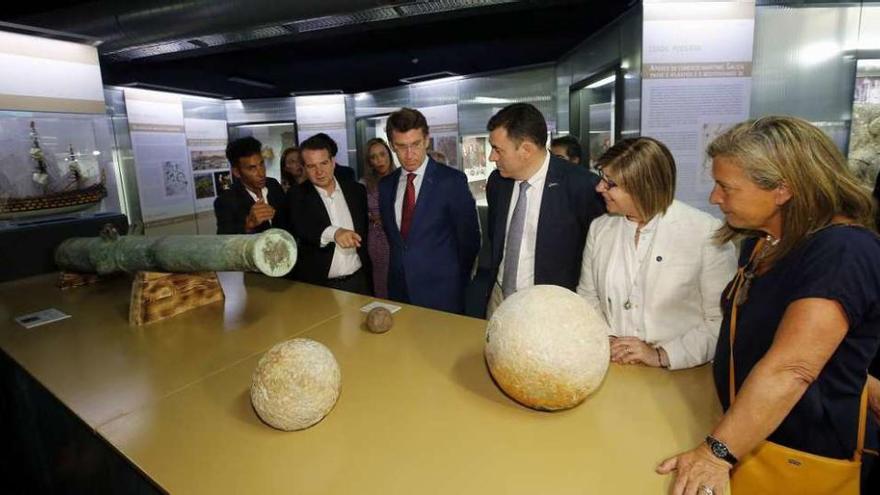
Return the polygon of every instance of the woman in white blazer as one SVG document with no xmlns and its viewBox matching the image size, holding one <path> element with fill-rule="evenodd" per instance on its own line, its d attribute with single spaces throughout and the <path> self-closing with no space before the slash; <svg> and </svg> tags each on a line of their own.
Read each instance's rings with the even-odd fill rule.
<svg viewBox="0 0 880 495">
<path fill-rule="evenodd" d="M 692 367 L 708 362 L 714 354 L 722 317 L 720 295 L 736 271 L 735 248 L 729 243 L 720 244 L 713 238 L 721 223 L 718 219 L 674 199 L 676 170 L 673 156 L 662 143 L 652 138 L 641 137 L 622 140 L 607 151 L 596 164 L 602 178 L 597 189 L 606 202 L 608 213 L 592 222 L 584 249 L 581 275 L 577 292 L 603 314 L 610 328 L 612 362 L 678 369 Z"/>
</svg>

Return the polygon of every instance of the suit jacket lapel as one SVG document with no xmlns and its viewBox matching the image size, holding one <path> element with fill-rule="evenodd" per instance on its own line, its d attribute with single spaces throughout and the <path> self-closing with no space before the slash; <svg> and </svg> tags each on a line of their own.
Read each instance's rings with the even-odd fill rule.
<svg viewBox="0 0 880 495">
<path fill-rule="evenodd" d="M 240 181 L 236 181 L 233 187 L 236 188 L 236 192 L 240 198 L 242 203 L 248 211 L 249 211 L 255 202 L 246 189 L 246 188 Z"/>
<path fill-rule="evenodd" d="M 412 235 L 414 230 L 418 228 L 420 218 L 427 214 L 428 206 L 431 202 L 431 198 L 436 187 L 436 167 L 440 166 L 431 159 L 429 159 L 425 169 L 424 177 L 422 179 L 422 183 L 418 191 L 415 208 L 411 222 L 410 229 L 410 235 Z"/>
<path fill-rule="evenodd" d="M 500 263 L 503 251 L 506 244 L 506 235 L 507 221 L 515 180 L 503 178 L 499 175 L 499 181 L 497 195 L 498 202 L 496 211 L 494 239 L 496 239 L 493 250 L 493 259 Z"/>
<path fill-rule="evenodd" d="M 545 232 L 546 226 L 550 223 L 547 219 L 554 217 L 557 213 L 558 209 L 558 202 L 561 194 L 562 186 L 562 175 L 560 170 L 558 164 L 554 163 L 554 159 L 552 156 L 548 165 L 548 170 L 544 183 L 537 228 L 535 250 L 535 260 L 536 266 L 534 267 L 536 283 L 538 278 L 538 264 L 540 260 L 547 259 L 546 256 L 552 256 L 552 253 L 546 253 L 542 252 L 543 244 L 542 240 L 551 240 Z M 567 164 L 563 166 L 571 166 Z"/>
<path fill-rule="evenodd" d="M 669 263 L 670 259 L 666 259 L 672 254 L 666 252 L 668 246 L 675 244 L 674 238 L 678 235 L 675 225 L 679 221 L 678 208 L 674 202 L 657 222 L 651 248 L 651 253 L 648 254 L 647 262 L 649 263 L 646 273 L 645 288 L 646 293 L 653 291 L 656 284 L 662 267 L 664 263 Z"/>
<path fill-rule="evenodd" d="M 396 201 L 397 189 L 403 168 L 398 167 L 389 177 L 388 182 L 390 187 L 386 189 L 386 197 L 388 197 L 388 201 L 382 202 L 382 189 L 380 183 L 380 209 L 385 209 L 385 215 L 394 227 L 390 229 L 393 240 L 396 244 L 403 244 L 403 240 L 400 231 L 399 226 L 396 221 L 395 203 Z M 383 208 L 383 202 L 385 206 Z"/>
<path fill-rule="evenodd" d="M 313 221 L 320 225 L 323 225 L 322 230 L 331 224 L 330 216 L 326 206 L 321 197 L 320 194 L 312 184 L 307 183 L 306 201 L 309 202 L 307 211 L 316 211 L 317 215 L 313 217 Z M 339 187 L 338 182 L 336 187 Z"/>
<path fill-rule="evenodd" d="M 360 220 L 364 216 L 363 208 L 360 202 L 355 201 L 357 195 L 354 191 L 357 183 L 350 181 L 337 180 L 337 187 L 339 187 L 343 194 L 347 206 L 352 219 L 353 230 L 360 235 L 365 235 L 366 231 L 366 226 L 361 223 Z"/>
</svg>

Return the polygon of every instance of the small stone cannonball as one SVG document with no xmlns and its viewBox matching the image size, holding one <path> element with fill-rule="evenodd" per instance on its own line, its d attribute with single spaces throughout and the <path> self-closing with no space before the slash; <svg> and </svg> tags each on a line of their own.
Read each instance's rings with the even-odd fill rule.
<svg viewBox="0 0 880 495">
<path fill-rule="evenodd" d="M 600 386 L 609 366 L 610 350 L 607 325 L 602 316 L 577 294 L 559 286 L 537 285 L 517 292 L 505 300 L 494 313 L 487 327 L 485 355 L 490 372 L 496 382 L 508 396 L 528 407 L 540 410 L 557 410 L 571 408 L 581 403 Z"/>
<path fill-rule="evenodd" d="M 260 418 L 272 427 L 286 431 L 300 430 L 316 424 L 334 407 L 340 393 L 341 373 L 337 362 L 330 350 L 318 342 L 302 337 L 278 343 L 262 356 L 253 374 L 251 390 L 251 400 L 254 408 Z"/>
<path fill-rule="evenodd" d="M 390 311 L 383 307 L 376 307 L 369 312 L 366 319 L 367 327 L 372 333 L 384 333 L 391 329 L 393 325 L 393 317 Z"/>
</svg>

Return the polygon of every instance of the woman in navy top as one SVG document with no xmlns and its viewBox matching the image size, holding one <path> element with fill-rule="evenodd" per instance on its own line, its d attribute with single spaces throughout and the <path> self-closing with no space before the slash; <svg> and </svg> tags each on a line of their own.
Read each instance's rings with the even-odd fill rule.
<svg viewBox="0 0 880 495">
<path fill-rule="evenodd" d="M 721 300 L 725 315 L 714 360 L 715 382 L 725 413 L 701 446 L 664 461 L 657 470 L 662 473 L 676 471 L 675 494 L 720 494 L 739 459 L 746 457 L 764 440 L 825 457 L 850 459 L 856 447 L 860 400 L 867 378 L 867 369 L 880 345 L 880 241 L 872 230 L 873 206 L 869 193 L 861 188 L 846 166 L 844 158 L 827 136 L 806 121 L 788 117 L 768 117 L 737 125 L 709 145 L 715 187 L 710 198 L 724 212 L 726 224 L 719 233 L 720 240 L 744 237 L 740 261 L 742 282 L 739 291 L 727 290 Z M 731 407 L 729 390 L 731 314 L 734 305 L 738 306 L 733 349 L 736 401 Z M 870 418 L 867 439 L 870 444 L 875 437 L 876 423 Z"/>
</svg>

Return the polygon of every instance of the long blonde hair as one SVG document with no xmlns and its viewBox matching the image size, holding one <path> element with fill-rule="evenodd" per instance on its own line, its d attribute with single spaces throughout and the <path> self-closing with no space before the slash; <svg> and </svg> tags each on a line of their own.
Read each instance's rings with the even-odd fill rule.
<svg viewBox="0 0 880 495">
<path fill-rule="evenodd" d="M 365 150 L 364 155 L 365 159 L 364 168 L 364 182 L 370 187 L 375 187 L 381 177 L 377 176 L 376 172 L 370 162 L 369 154 L 372 147 L 377 144 L 383 146 L 388 154 L 388 158 L 390 163 L 389 174 L 393 172 L 396 168 L 391 150 L 387 143 L 381 138 L 376 137 L 369 140 L 365 143 Z"/>
<path fill-rule="evenodd" d="M 752 122 L 741 122 L 718 137 L 709 145 L 707 152 L 710 157 L 726 157 L 735 160 L 753 183 L 763 190 L 771 190 L 785 184 L 792 196 L 781 208 L 782 228 L 780 243 L 766 259 L 770 264 L 785 256 L 810 234 L 831 224 L 835 216 L 843 216 L 857 224 L 873 230 L 873 204 L 869 193 L 860 185 L 846 165 L 845 158 L 828 136 L 812 124 L 799 118 L 784 116 L 767 116 Z M 760 235 L 760 233 L 737 229 L 725 224 L 717 233 L 718 240 L 725 242 L 739 237 Z"/>
</svg>

